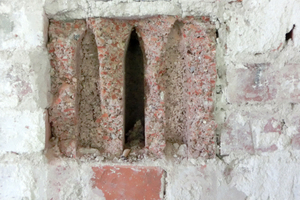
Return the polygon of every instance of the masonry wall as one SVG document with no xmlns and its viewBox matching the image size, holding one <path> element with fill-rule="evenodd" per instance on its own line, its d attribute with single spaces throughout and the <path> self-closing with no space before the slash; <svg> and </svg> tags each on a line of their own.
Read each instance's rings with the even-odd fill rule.
<svg viewBox="0 0 300 200">
<path fill-rule="evenodd" d="M 134 198 L 164 199 L 299 199 L 300 174 L 298 169 L 300 164 L 299 89 L 300 3 L 296 0 L 288 0 L 256 1 L 252 0 L 234 1 L 219 1 L 215 0 L 203 1 L 121 1 L 117 0 L 107 1 L 34 1 L 13 1 L 3 0 L 0 5 L 0 131 L 0 199 L 76 199 L 119 198 L 123 195 Z M 198 157 L 184 157 L 189 146 L 181 145 L 182 135 L 170 126 L 172 131 L 166 133 L 167 141 L 176 138 L 172 144 L 167 143 L 163 150 L 166 154 L 160 157 L 137 157 L 126 162 L 116 157 L 109 160 L 97 151 L 85 148 L 80 148 L 80 153 L 85 155 L 77 159 L 57 156 L 62 150 L 54 147 L 51 154 L 44 151 L 46 145 L 47 149 L 51 146 L 47 110 L 59 98 L 51 92 L 55 87 L 49 78 L 57 73 L 51 69 L 50 54 L 46 46 L 52 38 L 48 35 L 49 19 L 60 21 L 73 21 L 74 19 L 105 18 L 109 17 L 129 20 L 158 15 L 207 17 L 216 29 L 216 65 L 217 73 L 216 82 L 212 96 L 214 110 L 212 119 L 218 124 L 214 134 L 215 149 L 214 158 Z M 165 56 L 178 56 L 180 52 L 180 41 L 175 39 L 181 34 L 178 30 L 180 23 L 175 26 L 167 45 L 172 50 Z M 78 34 L 84 45 L 93 45 L 92 39 L 78 31 Z M 77 90 L 75 80 L 70 79 L 65 88 Z M 183 65 L 177 62 L 176 68 L 170 74 L 183 75 L 180 71 Z M 184 92 L 172 89 L 166 92 L 170 97 Z M 75 143 L 70 136 L 64 145 L 71 148 Z M 77 105 L 69 96 L 62 96 L 69 101 L 67 106 Z M 172 77 L 162 76 L 165 83 L 171 83 Z M 171 98 L 168 104 L 177 104 L 176 110 L 183 109 Z M 72 46 L 77 40 L 73 38 L 67 45 Z M 168 114 L 170 122 L 177 117 Z M 87 76 L 82 66 L 81 76 Z M 80 138 L 82 143 L 91 139 Z M 167 104 L 166 114 L 171 112 Z M 79 133 L 74 129 L 73 133 L 77 137 Z M 83 46 L 81 59 L 85 55 Z M 95 23 L 105 23 L 96 19 Z M 61 123 L 62 119 L 57 119 L 57 123 Z M 95 57 L 91 62 L 98 62 Z M 98 99 L 97 95 L 89 98 Z"/>
</svg>

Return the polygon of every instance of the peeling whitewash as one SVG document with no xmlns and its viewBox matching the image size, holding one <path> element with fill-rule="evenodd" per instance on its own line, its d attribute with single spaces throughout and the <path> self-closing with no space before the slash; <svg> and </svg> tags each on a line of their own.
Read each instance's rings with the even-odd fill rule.
<svg viewBox="0 0 300 200">
<path fill-rule="evenodd" d="M 96 161 L 77 162 L 71 159 L 63 158 L 55 163 L 48 163 L 43 153 L 45 137 L 44 112 L 52 100 L 49 92 L 50 82 L 49 71 L 50 67 L 46 47 L 48 18 L 63 19 L 75 19 L 91 17 L 106 17 L 129 18 L 144 17 L 158 15 L 209 16 L 215 23 L 218 31 L 217 66 L 219 76 L 215 96 L 215 118 L 218 123 L 217 135 L 221 138 L 219 156 L 210 160 L 193 159 L 183 160 L 176 158 L 165 158 L 154 161 L 145 159 L 135 165 L 161 166 L 166 172 L 166 190 L 165 199 L 290 199 L 300 199 L 300 137 L 294 137 L 298 135 L 297 118 L 300 118 L 298 97 L 292 96 L 299 93 L 297 84 L 300 78 L 297 67 L 291 69 L 296 73 L 286 72 L 287 76 L 277 76 L 285 71 L 286 63 L 300 65 L 300 0 L 244 0 L 240 2 L 231 0 L 173 0 L 167 1 L 103 0 L 76 0 L 72 1 L 62 0 L 1 0 L 0 6 L 0 199 L 91 199 L 104 198 L 100 189 L 93 189 L 90 181 L 92 174 L 91 166 L 96 166 Z M 268 67 L 262 70 L 262 77 L 266 72 L 275 76 L 275 79 L 263 79 L 265 86 L 274 86 L 277 92 L 274 97 L 261 101 L 240 101 L 241 88 L 237 83 L 242 83 L 245 76 L 237 77 L 238 70 L 248 70 L 246 64 L 255 64 L 257 63 L 269 63 Z M 249 151 L 238 145 L 241 140 L 238 135 L 233 135 L 232 143 L 224 141 L 227 137 L 228 123 L 232 125 L 235 132 L 245 134 L 248 130 L 252 138 L 249 144 L 255 147 Z M 285 41 L 285 34 L 291 30 L 294 24 L 293 40 Z M 65 171 L 57 181 L 57 168 L 60 164 Z M 56 186 L 60 183 L 61 191 L 55 191 Z M 274 144 L 276 148 L 269 150 L 269 146 Z M 276 129 L 278 122 L 281 129 Z M 267 127 L 263 123 L 270 123 Z M 235 117 L 228 119 L 229 115 Z"/>
</svg>

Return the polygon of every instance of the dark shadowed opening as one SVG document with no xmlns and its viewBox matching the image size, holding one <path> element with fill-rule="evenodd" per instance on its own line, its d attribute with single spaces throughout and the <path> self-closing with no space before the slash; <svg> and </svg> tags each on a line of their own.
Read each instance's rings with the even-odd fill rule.
<svg viewBox="0 0 300 200">
<path fill-rule="evenodd" d="M 133 29 L 130 38 L 126 53 L 125 62 L 125 94 L 124 92 L 125 108 L 124 120 L 125 128 L 124 126 L 125 136 L 125 147 L 129 148 L 135 146 L 144 147 L 145 143 L 144 140 L 144 95 L 144 71 L 143 54 L 138 37 L 135 29 Z"/>
<path fill-rule="evenodd" d="M 293 25 L 292 30 L 291 28 L 290 32 L 286 33 L 286 39 L 284 40 L 288 41 L 290 39 L 294 40 L 293 39 L 293 31 L 295 27 L 295 25 Z"/>
</svg>

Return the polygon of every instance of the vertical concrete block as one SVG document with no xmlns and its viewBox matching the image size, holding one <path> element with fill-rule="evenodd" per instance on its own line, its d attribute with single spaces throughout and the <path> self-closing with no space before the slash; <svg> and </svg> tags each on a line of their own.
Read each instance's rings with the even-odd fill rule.
<svg viewBox="0 0 300 200">
<path fill-rule="evenodd" d="M 124 138 L 123 133 L 123 101 L 124 79 L 123 71 L 124 65 L 123 61 L 125 53 L 126 43 L 130 35 L 132 27 L 127 21 L 110 19 L 99 18 L 97 19 L 89 19 L 87 24 L 92 28 L 97 43 L 99 64 L 100 68 L 99 74 L 100 86 L 101 112 L 101 116 L 98 117 L 101 124 L 101 130 L 98 131 L 98 141 L 102 141 L 102 147 L 105 152 L 107 152 L 120 155 L 123 149 L 123 142 Z"/>
<path fill-rule="evenodd" d="M 184 24 L 183 29 L 183 40 L 185 44 L 183 57 L 184 57 L 186 69 L 186 84 L 188 96 L 187 101 L 187 127 L 186 129 L 188 137 L 188 149 L 189 157 L 197 158 L 199 156 L 207 158 L 214 157 L 215 148 L 214 139 L 214 132 L 216 128 L 216 124 L 212 118 L 213 104 L 212 94 L 215 86 L 216 76 L 216 66 L 215 55 L 216 51 L 215 40 L 215 29 L 209 18 L 203 17 L 197 20 L 191 17 L 183 20 Z"/>
<path fill-rule="evenodd" d="M 51 70 L 51 91 L 54 96 L 53 102 L 49 110 L 51 129 L 52 127 L 52 134 L 60 140 L 78 139 L 77 138 L 79 134 L 78 127 L 78 120 L 77 89 L 77 68 L 78 63 L 77 61 L 81 39 L 86 29 L 86 24 L 84 20 L 75 20 L 71 22 L 64 22 L 51 20 L 49 28 L 49 34 L 50 40 L 48 46 L 48 50 L 50 54 Z M 69 143 L 62 143 L 61 145 Z"/>
<path fill-rule="evenodd" d="M 165 17 L 161 16 L 148 19 L 141 20 L 137 25 L 137 31 L 141 36 L 143 43 L 145 51 L 146 62 L 145 71 L 145 100 L 146 98 L 145 106 L 146 104 L 145 113 L 145 139 L 146 137 L 145 145 L 151 152 L 158 155 L 162 155 L 165 145 L 164 131 L 165 133 L 164 124 L 165 117 L 164 100 L 164 95 L 165 89 L 163 83 L 162 74 L 165 69 L 164 69 L 162 65 L 163 57 L 163 48 L 167 41 L 166 37 L 169 33 L 171 29 L 172 25 L 175 21 L 174 17 Z"/>
</svg>

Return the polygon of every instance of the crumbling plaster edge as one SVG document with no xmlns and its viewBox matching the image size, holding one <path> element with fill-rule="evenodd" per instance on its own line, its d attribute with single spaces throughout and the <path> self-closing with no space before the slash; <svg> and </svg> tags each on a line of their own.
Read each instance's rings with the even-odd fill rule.
<svg viewBox="0 0 300 200">
<path fill-rule="evenodd" d="M 196 17 L 201 16 L 209 16 L 215 24 L 219 37 L 217 38 L 216 59 L 218 74 L 214 95 L 215 109 L 214 113 L 215 119 L 218 125 L 218 129 L 222 128 L 229 110 L 240 107 L 240 105 L 231 105 L 227 99 L 227 88 L 226 71 L 229 66 L 235 67 L 242 63 L 264 63 L 271 62 L 277 65 L 283 65 L 288 61 L 291 63 L 296 63 L 300 61 L 300 56 L 290 55 L 288 52 L 295 48 L 292 42 L 287 43 L 280 51 L 267 51 L 259 53 L 235 52 L 229 52 L 225 50 L 229 33 L 226 29 L 227 24 L 236 13 L 240 17 L 244 2 L 227 0 L 225 1 L 217 1 L 175 0 L 167 1 L 145 2 L 135 2 L 131 0 L 126 1 L 114 0 L 108 2 L 89 0 L 77 0 L 71 4 L 63 1 L 54 1 L 46 0 L 44 8 L 48 19 L 64 20 L 83 19 L 91 17 L 99 17 L 125 19 L 139 18 L 143 18 L 160 15 L 167 15 L 192 16 Z M 221 88 L 221 93 L 216 95 L 216 90 L 219 85 Z M 219 132 L 217 129 L 216 135 L 219 139 Z M 217 147 L 220 148 L 220 143 L 216 142 Z"/>
<path fill-rule="evenodd" d="M 82 19 L 92 17 L 126 18 L 142 18 L 151 16 L 162 15 L 176 15 L 184 17 L 187 16 L 211 16 L 217 13 L 217 9 L 219 5 L 230 1 L 228 0 L 222 2 L 189 0 L 175 0 L 165 1 L 143 2 L 138 2 L 131 0 L 126 1 L 114 0 L 110 1 L 80 0 L 74 1 L 71 3 L 60 1 L 56 1 L 46 0 L 44 8 L 47 15 L 51 18 L 62 20 L 75 19 Z"/>
</svg>

